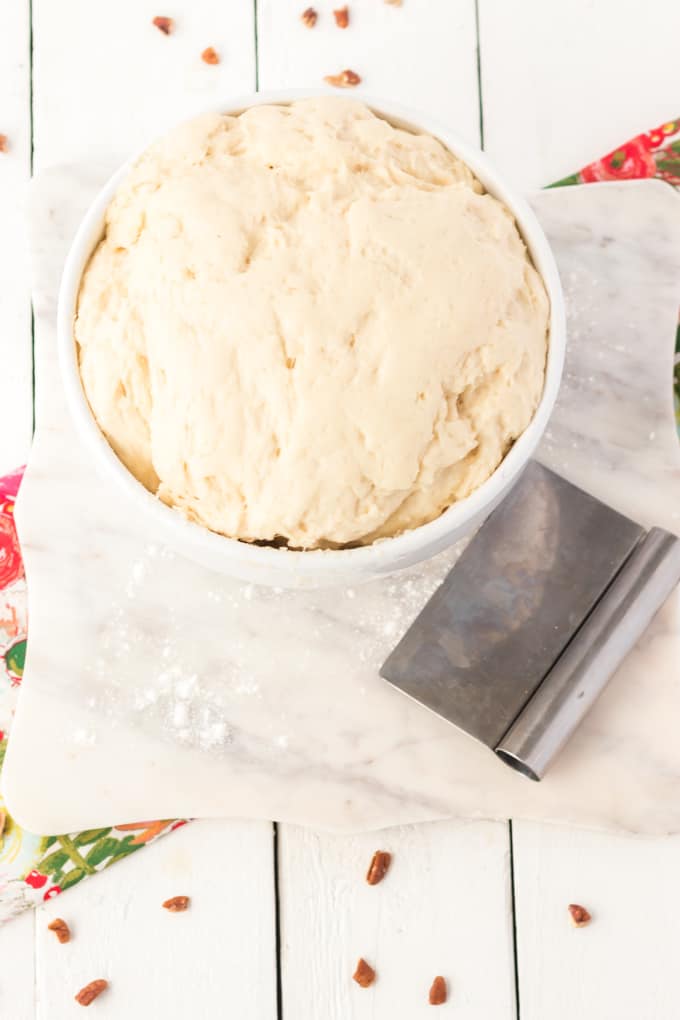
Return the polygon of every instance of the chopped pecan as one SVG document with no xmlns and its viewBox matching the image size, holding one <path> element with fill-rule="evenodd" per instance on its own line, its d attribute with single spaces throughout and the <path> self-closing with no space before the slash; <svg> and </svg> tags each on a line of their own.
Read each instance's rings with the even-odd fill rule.
<svg viewBox="0 0 680 1020">
<path fill-rule="evenodd" d="M 333 13 L 337 27 L 344 29 L 348 27 L 349 23 L 349 10 L 346 5 L 338 9 L 334 9 Z"/>
<path fill-rule="evenodd" d="M 170 912 L 182 912 L 188 909 L 190 898 L 185 895 L 178 895 L 170 898 L 163 902 L 162 906 Z"/>
<path fill-rule="evenodd" d="M 357 73 L 350 69 L 346 69 L 336 75 L 325 76 L 324 80 L 329 84 L 335 87 L 343 88 L 356 86 L 360 83 L 362 79 Z"/>
<path fill-rule="evenodd" d="M 81 1006 L 88 1006 L 104 991 L 108 988 L 108 982 L 103 979 L 98 979 L 91 982 L 85 986 L 76 994 L 75 999 Z"/>
<path fill-rule="evenodd" d="M 216 50 L 212 47 L 208 47 L 201 53 L 201 58 L 206 64 L 213 65 L 219 64 L 220 58 Z"/>
<path fill-rule="evenodd" d="M 436 976 L 433 981 L 429 993 L 429 1003 L 432 1005 L 439 1005 L 445 1003 L 447 1000 L 447 986 L 444 977 L 440 976 Z"/>
<path fill-rule="evenodd" d="M 358 961 L 356 969 L 353 975 L 353 980 L 363 988 L 369 987 L 375 981 L 375 971 L 362 957 Z"/>
<path fill-rule="evenodd" d="M 391 853 L 379 850 L 374 853 L 366 876 L 366 880 L 369 885 L 375 885 L 381 882 L 385 876 L 389 868 L 391 861 Z"/>
<path fill-rule="evenodd" d="M 157 16 L 152 19 L 152 24 L 164 34 L 167 35 L 171 34 L 174 30 L 174 21 L 172 18 L 163 16 Z"/>
<path fill-rule="evenodd" d="M 317 21 L 318 17 L 316 10 L 312 7 L 308 7 L 301 15 L 301 20 L 306 27 L 310 29 L 314 27 Z"/>
<path fill-rule="evenodd" d="M 68 924 L 61 918 L 55 918 L 52 922 L 48 924 L 48 930 L 54 931 L 61 945 L 70 941 L 71 934 Z"/>
<path fill-rule="evenodd" d="M 0 134 L 0 153 L 4 153 L 8 151 L 9 145 L 7 136 L 3 134 Z"/>
<path fill-rule="evenodd" d="M 576 904 L 569 904 L 568 909 L 572 924 L 576 927 L 583 927 L 589 924 L 592 918 L 588 910 L 583 906 Z"/>
</svg>

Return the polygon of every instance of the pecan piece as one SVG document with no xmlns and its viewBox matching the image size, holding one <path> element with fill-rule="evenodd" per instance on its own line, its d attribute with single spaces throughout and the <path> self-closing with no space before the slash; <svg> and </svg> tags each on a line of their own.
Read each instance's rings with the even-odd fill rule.
<svg viewBox="0 0 680 1020">
<path fill-rule="evenodd" d="M 0 153 L 6 153 L 9 147 L 8 140 L 7 136 L 3 134 L 0 134 Z"/>
<path fill-rule="evenodd" d="M 201 58 L 206 64 L 213 65 L 219 64 L 220 58 L 216 50 L 212 47 L 208 47 L 201 53 Z"/>
<path fill-rule="evenodd" d="M 353 980 L 363 988 L 366 988 L 373 984 L 376 975 L 374 970 L 362 957 L 358 961 L 356 969 L 353 975 Z"/>
<path fill-rule="evenodd" d="M 389 868 L 391 861 L 391 853 L 379 850 L 374 853 L 366 876 L 366 880 L 369 885 L 375 885 L 381 882 L 385 876 Z"/>
<path fill-rule="evenodd" d="M 360 83 L 362 79 L 357 73 L 350 69 L 346 69 L 336 75 L 331 75 L 325 76 L 324 80 L 329 84 L 335 87 L 343 88 L 356 86 Z"/>
<path fill-rule="evenodd" d="M 576 904 L 569 904 L 568 909 L 572 924 L 576 927 L 583 927 L 589 924 L 592 918 L 588 910 L 583 906 Z"/>
<path fill-rule="evenodd" d="M 152 24 L 164 34 L 167 35 L 171 34 L 174 30 L 174 21 L 172 18 L 163 16 L 157 16 L 152 19 Z"/>
<path fill-rule="evenodd" d="M 436 976 L 434 979 L 429 992 L 429 1003 L 432 1005 L 437 1005 L 444 1004 L 447 1000 L 447 986 L 444 977 L 440 976 Z"/>
<path fill-rule="evenodd" d="M 48 924 L 48 930 L 55 932 L 58 939 L 59 943 L 64 944 L 70 941 L 71 934 L 68 924 L 61 918 L 56 918 Z"/>
<path fill-rule="evenodd" d="M 85 986 L 76 994 L 75 999 L 81 1006 L 88 1006 L 104 991 L 108 988 L 108 982 L 103 979 L 96 979 Z"/>
<path fill-rule="evenodd" d="M 349 23 L 349 9 L 346 5 L 338 9 L 334 9 L 333 13 L 337 27 L 344 29 L 348 27 Z"/>
<path fill-rule="evenodd" d="M 182 912 L 188 909 L 190 898 L 185 895 L 178 895 L 170 898 L 163 902 L 162 906 L 170 912 Z"/>
<path fill-rule="evenodd" d="M 317 21 L 318 17 L 316 10 L 312 7 L 308 7 L 301 15 L 301 20 L 306 27 L 310 29 L 314 27 Z"/>
</svg>

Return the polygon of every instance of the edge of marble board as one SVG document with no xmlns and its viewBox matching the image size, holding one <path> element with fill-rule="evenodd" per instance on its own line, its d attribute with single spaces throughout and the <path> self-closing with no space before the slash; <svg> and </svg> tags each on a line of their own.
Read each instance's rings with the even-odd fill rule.
<svg viewBox="0 0 680 1020">
<path fill-rule="evenodd" d="M 132 782 L 133 775 L 139 775 L 155 767 L 155 754 L 152 746 L 153 742 L 146 737 L 147 747 L 143 754 L 137 755 L 138 749 L 131 746 L 126 747 L 126 762 L 124 771 L 128 772 L 133 789 L 140 786 Z M 439 810 L 439 805 L 433 804 L 425 805 L 421 799 L 418 804 L 412 803 L 406 809 L 409 821 L 431 820 L 450 816 L 451 812 Z M 70 820 L 64 818 L 62 811 L 63 826 L 58 826 L 52 823 L 58 821 L 56 817 L 49 818 L 41 817 L 39 826 L 34 823 L 39 819 L 32 819 L 22 813 L 21 806 L 19 812 L 14 812 L 19 818 L 33 823 L 27 827 L 43 831 L 51 831 L 61 827 L 65 829 L 76 829 L 82 826 L 84 822 L 74 817 Z M 113 792 L 105 781 L 98 788 L 95 796 L 101 807 L 102 812 L 101 816 L 88 816 L 87 826 L 100 823 L 111 824 L 111 813 L 107 811 L 107 805 L 114 799 Z M 172 775 L 168 777 L 172 786 L 172 791 L 169 795 L 171 799 L 182 792 L 191 797 L 190 789 L 182 791 L 182 764 L 184 760 L 188 766 L 190 761 L 185 756 L 195 757 L 198 753 L 181 749 L 178 753 L 178 759 L 173 766 Z M 49 730 L 49 719 L 53 714 L 48 711 L 41 716 L 40 720 L 33 720 L 33 743 L 39 745 L 44 740 L 47 747 L 52 735 Z M 650 187 L 661 188 L 666 194 L 672 190 L 661 183 L 653 182 L 632 182 L 625 185 L 616 185 L 602 184 L 600 188 L 610 189 Z M 247 804 L 242 802 L 236 797 L 229 812 L 230 816 L 237 815 L 245 817 L 262 817 L 261 811 L 251 816 L 247 809 Z M 189 813 L 179 811 L 168 802 L 164 803 L 162 799 L 156 802 L 156 806 L 153 811 L 162 816 Z M 198 755 L 200 762 L 201 771 L 205 773 L 202 781 L 209 783 L 213 773 L 213 764 L 206 755 Z M 466 809 L 464 817 L 505 817 L 505 815 L 497 812 L 482 811 L 477 813 Z M 370 818 L 356 819 L 356 824 L 350 825 L 349 830 L 375 827 Z M 295 807 L 295 797 L 293 793 L 290 805 L 290 813 L 286 813 L 285 820 L 300 821 L 304 822 L 305 818 L 296 816 Z M 187 771 L 193 772 L 190 786 L 195 786 L 197 778 L 195 769 L 199 762 L 193 759 Z M 131 806 L 128 816 L 138 813 L 148 814 L 148 806 L 140 802 L 138 812 Z M 348 831 L 348 826 L 343 825 L 334 826 L 327 820 L 318 824 L 323 824 L 325 828 Z M 110 751 L 114 754 L 120 751 L 119 742 L 112 736 Z M 80 756 L 83 766 L 87 766 L 87 751 L 76 750 L 75 754 Z M 329 792 L 322 781 L 318 793 L 320 797 L 328 797 Z M 159 757 L 168 750 L 164 742 L 159 742 Z M 200 811 L 205 814 L 223 815 L 222 809 L 213 811 Z M 37 447 L 41 445 L 42 431 L 40 425 L 37 440 Z M 10 798 L 14 802 L 14 797 L 10 782 L 7 788 Z M 669 383 L 668 387 L 669 401 L 669 407 L 671 402 L 670 383 L 670 360 L 669 362 Z M 542 193 L 542 197 L 558 195 L 558 191 Z M 25 694 L 22 693 L 19 717 L 22 715 L 21 707 L 25 702 Z M 558 823 L 565 820 L 557 817 L 553 819 L 545 818 Z M 266 784 L 267 780 L 267 775 L 260 777 L 260 781 Z M 254 777 L 250 775 L 247 782 L 252 786 Z M 55 715 L 59 714 L 59 703 L 55 707 Z M 31 477 L 31 466 L 29 461 L 28 479 Z M 10 752 L 9 758 L 10 762 L 14 759 Z M 410 799 L 407 794 L 405 799 L 407 804 Z M 396 813 L 401 816 L 404 811 L 400 810 Z M 26 493 L 30 492 L 30 485 L 26 488 Z M 597 827 L 595 823 L 591 823 L 591 827 Z M 383 803 L 383 810 L 388 806 Z M 43 825 L 48 820 L 51 824 Z M 674 200 L 677 201 L 677 196 L 673 195 Z M 392 824 L 387 822 L 378 825 Z M 402 802 L 401 809 L 406 806 Z M 41 736 L 41 729 L 45 730 Z M 401 817 L 397 820 L 406 820 Z M 49 389 L 43 386 L 43 390 Z"/>
</svg>

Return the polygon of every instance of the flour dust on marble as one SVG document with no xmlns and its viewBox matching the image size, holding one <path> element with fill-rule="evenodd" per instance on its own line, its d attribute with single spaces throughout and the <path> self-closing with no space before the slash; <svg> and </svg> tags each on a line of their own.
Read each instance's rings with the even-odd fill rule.
<svg viewBox="0 0 680 1020">
<path fill-rule="evenodd" d="M 203 589 L 182 585 L 183 573 L 193 568 L 162 544 L 149 543 L 131 565 L 120 591 L 112 593 L 109 613 L 99 635 L 96 655 L 88 670 L 93 690 L 87 703 L 95 716 L 113 726 L 134 724 L 154 736 L 208 753 L 225 755 L 250 749 L 256 756 L 295 754 L 295 707 L 288 694 L 281 698 L 281 685 L 292 661 L 301 679 L 300 696 L 307 696 L 301 677 L 320 676 L 342 662 L 346 685 L 365 697 L 370 686 L 384 684 L 378 674 L 381 663 L 429 599 L 464 548 L 464 541 L 428 563 L 389 578 L 354 588 L 300 593 L 239 582 L 214 573 Z M 83 746 L 96 742 L 96 731 L 80 728 L 71 734 L 72 743 Z M 169 594 L 162 618 L 158 614 L 159 581 Z M 215 608 L 223 609 L 223 627 L 215 629 Z M 151 664 L 140 679 L 138 662 Z M 349 648 L 356 669 L 346 669 Z"/>
</svg>

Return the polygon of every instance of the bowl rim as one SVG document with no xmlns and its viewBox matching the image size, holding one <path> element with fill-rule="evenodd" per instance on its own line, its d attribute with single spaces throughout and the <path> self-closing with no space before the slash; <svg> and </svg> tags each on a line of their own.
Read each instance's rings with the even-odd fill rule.
<svg viewBox="0 0 680 1020">
<path fill-rule="evenodd" d="M 545 428 L 557 397 L 563 368 L 566 343 L 564 298 L 555 259 L 540 223 L 526 200 L 514 193 L 481 152 L 435 118 L 414 109 L 362 93 L 352 97 L 397 126 L 433 135 L 469 167 L 488 192 L 501 201 L 512 213 L 534 265 L 544 283 L 550 303 L 546 368 L 542 395 L 532 419 L 493 473 L 472 493 L 458 501 L 433 520 L 392 537 L 381 538 L 368 545 L 342 549 L 294 550 L 257 545 L 217 533 L 188 519 L 147 490 L 120 461 L 101 432 L 86 397 L 78 367 L 77 346 L 73 328 L 82 274 L 101 235 L 103 216 L 120 182 L 145 150 L 173 127 L 157 134 L 119 167 L 96 195 L 79 224 L 65 261 L 58 295 L 57 334 L 59 362 L 68 408 L 84 443 L 109 476 L 167 532 L 171 530 L 186 552 L 195 550 L 204 561 L 206 556 L 244 568 L 270 569 L 272 577 L 281 572 L 313 576 L 321 566 L 325 571 L 354 569 L 384 571 L 422 550 L 425 559 L 429 548 L 445 544 L 447 535 L 455 536 L 470 520 L 482 516 L 518 476 L 532 455 Z M 177 125 L 205 113 L 237 114 L 251 107 L 271 104 L 286 105 L 301 99 L 328 96 L 323 89 L 290 89 L 243 94 L 200 105 Z"/>
</svg>

